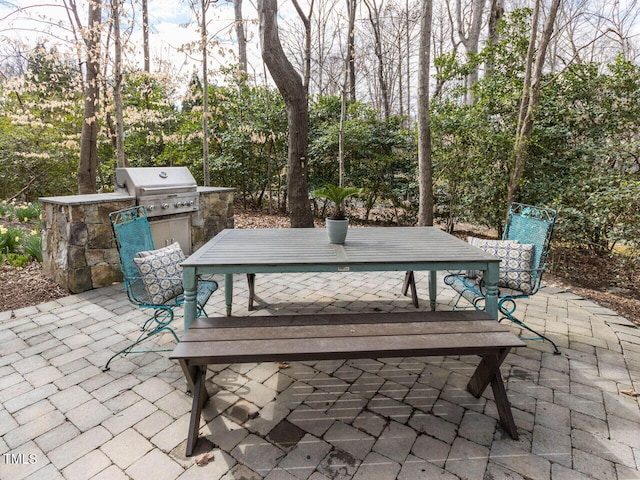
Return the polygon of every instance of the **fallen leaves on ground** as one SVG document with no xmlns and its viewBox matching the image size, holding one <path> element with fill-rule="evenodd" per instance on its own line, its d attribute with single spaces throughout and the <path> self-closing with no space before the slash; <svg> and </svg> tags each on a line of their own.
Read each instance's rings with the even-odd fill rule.
<svg viewBox="0 0 640 480">
<path fill-rule="evenodd" d="M 626 390 L 621 390 L 621 394 L 627 395 L 635 398 L 636 397 L 640 397 L 640 392 L 635 391 L 635 389 L 630 389 Z"/>
<path fill-rule="evenodd" d="M 0 283 L 0 311 L 10 310 L 35 305 L 70 295 L 56 283 L 42 275 L 42 267 L 39 263 L 35 261 L 20 269 L 11 266 L 7 264 L 0 264 L 0 276 L 2 280 Z"/>
<path fill-rule="evenodd" d="M 198 456 L 195 460 L 195 464 L 198 466 L 204 466 L 211 462 L 214 458 L 214 453 L 212 452 L 208 452 Z"/>
</svg>

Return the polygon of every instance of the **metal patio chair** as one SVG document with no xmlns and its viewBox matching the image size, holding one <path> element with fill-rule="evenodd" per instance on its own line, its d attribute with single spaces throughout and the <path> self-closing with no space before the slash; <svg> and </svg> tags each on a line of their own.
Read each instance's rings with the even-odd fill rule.
<svg viewBox="0 0 640 480">
<path fill-rule="evenodd" d="M 140 334 L 135 341 L 112 356 L 102 370 L 107 371 L 112 360 L 122 354 L 169 351 L 173 349 L 161 349 L 133 350 L 142 342 L 159 333 L 168 332 L 172 334 L 177 343 L 179 340 L 174 330 L 169 326 L 174 317 L 174 310 L 185 302 L 182 293 L 182 270 L 176 266 L 185 258 L 176 243 L 172 251 L 170 247 L 156 251 L 147 215 L 145 206 L 137 206 L 110 213 L 110 221 L 118 253 L 120 266 L 123 276 L 123 285 L 130 301 L 141 308 L 151 310 L 152 314 L 143 324 L 140 329 Z M 211 295 L 218 287 L 217 281 L 209 280 L 199 280 L 197 293 L 198 315 L 206 314 L 204 307 Z M 170 266 L 157 271 L 151 266 L 159 263 Z M 170 260 L 166 253 L 171 253 Z M 145 268 L 146 274 L 140 273 Z"/>
<path fill-rule="evenodd" d="M 500 321 L 507 319 L 523 329 L 531 332 L 535 336 L 521 339 L 547 341 L 553 346 L 555 355 L 561 353 L 553 341 L 515 317 L 517 300 L 530 297 L 539 291 L 548 256 L 552 234 L 557 215 L 556 210 L 517 203 L 513 203 L 510 207 L 502 240 L 493 248 L 484 248 L 488 252 L 501 257 L 498 303 Z M 477 276 L 472 272 L 457 272 L 446 275 L 444 279 L 445 284 L 451 286 L 458 294 L 453 309 L 468 308 L 483 309 L 485 291 L 481 276 Z M 516 255 L 533 244 L 530 254 L 530 262 L 525 266 L 516 259 L 512 262 L 510 254 Z M 461 306 L 460 302 L 463 298 L 469 302 L 472 307 Z"/>
</svg>

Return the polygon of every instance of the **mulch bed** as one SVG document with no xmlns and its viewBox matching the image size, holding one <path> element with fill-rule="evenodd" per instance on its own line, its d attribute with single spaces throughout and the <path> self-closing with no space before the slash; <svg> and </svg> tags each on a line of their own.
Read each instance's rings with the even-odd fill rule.
<svg viewBox="0 0 640 480">
<path fill-rule="evenodd" d="M 34 261 L 22 268 L 18 269 L 7 264 L 0 265 L 0 276 L 2 280 L 0 283 L 0 311 L 6 311 L 39 304 L 60 298 L 70 294 L 58 285 L 58 284 L 47 278 L 42 273 L 41 264 Z"/>
</svg>

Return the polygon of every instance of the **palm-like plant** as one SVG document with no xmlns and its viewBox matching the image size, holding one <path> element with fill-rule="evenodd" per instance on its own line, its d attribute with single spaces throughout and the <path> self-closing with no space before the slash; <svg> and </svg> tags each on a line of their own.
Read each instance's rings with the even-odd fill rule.
<svg viewBox="0 0 640 480">
<path fill-rule="evenodd" d="M 345 212 L 345 201 L 348 197 L 360 195 L 362 191 L 362 188 L 350 187 L 342 187 L 329 184 L 322 188 L 314 191 L 314 195 L 318 197 L 324 198 L 330 201 L 334 204 L 334 208 L 333 212 L 329 217 L 330 219 L 337 220 L 342 220 L 346 219 Z"/>
</svg>

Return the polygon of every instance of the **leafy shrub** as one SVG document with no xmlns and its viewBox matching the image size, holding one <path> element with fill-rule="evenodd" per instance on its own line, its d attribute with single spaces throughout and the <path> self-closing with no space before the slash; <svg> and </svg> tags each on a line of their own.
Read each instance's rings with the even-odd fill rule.
<svg viewBox="0 0 640 480">
<path fill-rule="evenodd" d="M 14 209 L 14 205 L 10 203 L 9 203 L 5 200 L 3 200 L 0 204 L 0 217 L 2 217 L 6 218 L 13 214 Z"/>
<path fill-rule="evenodd" d="M 29 255 L 25 255 L 16 253 L 7 253 L 6 258 L 8 263 L 13 266 L 21 269 L 24 265 L 28 264 L 31 259 Z"/>
<path fill-rule="evenodd" d="M 0 217 L 4 219 L 6 219 L 11 222 L 13 220 L 15 213 L 15 204 L 11 203 L 6 203 L 8 202 L 4 201 L 0 204 Z"/>
<path fill-rule="evenodd" d="M 27 222 L 30 220 L 36 220 L 40 219 L 41 213 L 41 205 L 38 203 L 29 203 L 29 204 L 15 208 L 14 212 L 17 219 L 22 222 Z"/>
<path fill-rule="evenodd" d="M 17 228 L 0 226 L 0 252 L 8 253 L 12 253 L 17 251 L 21 243 L 21 239 L 24 234 L 23 230 Z"/>
<path fill-rule="evenodd" d="M 22 240 L 22 249 L 24 253 L 35 259 L 42 264 L 43 259 L 42 242 L 42 236 L 39 234 L 34 234 L 26 237 Z"/>
</svg>

